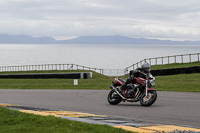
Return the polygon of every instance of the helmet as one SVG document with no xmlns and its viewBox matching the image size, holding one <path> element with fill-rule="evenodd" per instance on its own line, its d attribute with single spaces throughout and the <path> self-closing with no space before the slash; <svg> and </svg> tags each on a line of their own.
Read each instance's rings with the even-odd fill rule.
<svg viewBox="0 0 200 133">
<path fill-rule="evenodd" d="M 148 72 L 149 74 L 150 70 L 150 65 L 148 63 L 144 63 L 141 68 L 146 72 Z"/>
</svg>

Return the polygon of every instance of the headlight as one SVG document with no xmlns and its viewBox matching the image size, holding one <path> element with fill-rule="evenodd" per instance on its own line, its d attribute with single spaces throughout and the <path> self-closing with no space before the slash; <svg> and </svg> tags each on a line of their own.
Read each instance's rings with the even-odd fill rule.
<svg viewBox="0 0 200 133">
<path fill-rule="evenodd" d="M 151 86 L 155 86 L 155 80 L 151 79 L 153 80 L 150 80 L 150 82 Z"/>
</svg>

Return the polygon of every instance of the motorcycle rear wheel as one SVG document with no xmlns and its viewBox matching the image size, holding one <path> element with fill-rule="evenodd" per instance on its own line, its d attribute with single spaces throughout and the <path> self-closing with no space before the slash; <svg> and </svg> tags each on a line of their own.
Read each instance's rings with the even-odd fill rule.
<svg viewBox="0 0 200 133">
<path fill-rule="evenodd" d="M 113 90 L 111 90 L 108 95 L 107 99 L 108 101 L 111 105 L 115 105 L 119 104 L 122 100 L 122 98 Z"/>
<path fill-rule="evenodd" d="M 140 104 L 143 106 L 150 106 L 156 101 L 157 97 L 157 92 L 155 91 L 149 91 L 148 94 L 147 98 L 145 94 L 145 92 L 140 99 Z"/>
</svg>

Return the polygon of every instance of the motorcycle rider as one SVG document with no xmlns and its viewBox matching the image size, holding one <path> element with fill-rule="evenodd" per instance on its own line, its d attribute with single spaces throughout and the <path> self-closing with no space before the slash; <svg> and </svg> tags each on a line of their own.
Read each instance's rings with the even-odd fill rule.
<svg viewBox="0 0 200 133">
<path fill-rule="evenodd" d="M 145 62 L 141 67 L 140 69 L 140 67 L 134 70 L 130 71 L 130 72 L 129 76 L 124 84 L 120 87 L 120 91 L 124 92 L 123 91 L 124 89 L 130 86 L 127 86 L 129 84 L 133 81 L 135 77 L 140 77 L 146 79 L 146 77 L 149 77 L 150 73 L 150 66 L 149 64 Z M 132 92 L 134 92 L 135 86 L 133 85 L 131 86 L 132 88 Z"/>
</svg>

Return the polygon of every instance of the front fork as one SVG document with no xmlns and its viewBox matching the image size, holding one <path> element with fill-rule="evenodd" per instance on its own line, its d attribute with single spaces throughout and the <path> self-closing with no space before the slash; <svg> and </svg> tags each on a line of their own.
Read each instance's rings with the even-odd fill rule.
<svg viewBox="0 0 200 133">
<path fill-rule="evenodd" d="M 148 79 L 146 77 L 146 91 L 145 94 L 147 98 L 148 95 Z"/>
</svg>

